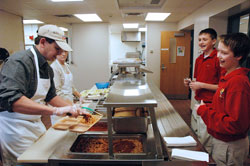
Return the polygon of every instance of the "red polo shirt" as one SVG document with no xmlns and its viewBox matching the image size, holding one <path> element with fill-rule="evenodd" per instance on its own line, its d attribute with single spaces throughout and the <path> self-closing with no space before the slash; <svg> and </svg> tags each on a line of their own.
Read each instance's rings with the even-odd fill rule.
<svg viewBox="0 0 250 166">
<path fill-rule="evenodd" d="M 200 106 L 198 110 L 197 109 L 197 114 L 200 115 L 207 126 L 207 130 L 209 134 L 218 139 L 226 142 L 233 141 L 247 137 L 247 133 L 250 126 L 250 85 L 248 77 L 246 76 L 250 69 L 245 68 L 241 68 L 233 71 L 226 76 L 222 76 L 218 86 L 219 86 L 213 98 L 212 106 L 210 108 L 205 105 Z"/>
<path fill-rule="evenodd" d="M 196 81 L 212 84 L 218 84 L 220 76 L 221 71 L 221 67 L 220 67 L 218 58 L 217 57 L 217 51 L 215 48 L 210 55 L 206 58 L 204 60 L 204 54 L 202 54 L 197 58 L 195 63 L 194 78 L 196 78 Z M 195 91 L 195 99 L 198 100 L 202 100 L 206 102 L 211 102 L 215 91 L 213 91 L 205 89 L 200 89 Z"/>
</svg>

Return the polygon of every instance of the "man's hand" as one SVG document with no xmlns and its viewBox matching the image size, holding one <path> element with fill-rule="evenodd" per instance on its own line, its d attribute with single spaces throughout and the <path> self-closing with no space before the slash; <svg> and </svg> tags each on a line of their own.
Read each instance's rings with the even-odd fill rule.
<svg viewBox="0 0 250 166">
<path fill-rule="evenodd" d="M 76 117 L 79 115 L 80 109 L 75 105 L 73 106 L 58 107 L 54 107 L 54 109 L 55 109 L 53 114 L 59 116 L 64 116 L 68 115 Z"/>
</svg>

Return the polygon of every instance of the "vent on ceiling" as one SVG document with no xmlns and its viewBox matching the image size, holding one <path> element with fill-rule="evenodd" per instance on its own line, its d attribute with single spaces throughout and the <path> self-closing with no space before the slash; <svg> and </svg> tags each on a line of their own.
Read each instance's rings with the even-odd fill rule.
<svg viewBox="0 0 250 166">
<path fill-rule="evenodd" d="M 145 14 L 144 13 L 134 12 L 130 12 L 128 13 L 122 13 L 122 17 L 125 18 L 130 17 L 128 18 L 141 17 L 145 17 Z"/>
<path fill-rule="evenodd" d="M 117 0 L 119 8 L 119 9 L 124 10 L 128 10 L 133 9 L 137 10 L 142 9 L 148 9 L 146 10 L 153 9 L 158 9 L 162 8 L 164 4 L 167 0 Z"/>
<path fill-rule="evenodd" d="M 125 13 L 125 15 L 130 16 L 140 16 L 144 14 L 142 13 Z"/>
<path fill-rule="evenodd" d="M 151 3 L 152 4 L 159 4 L 160 2 L 160 0 L 152 0 Z"/>
<path fill-rule="evenodd" d="M 65 18 L 69 18 L 73 17 L 73 15 L 65 14 L 63 15 L 54 15 L 57 17 Z"/>
</svg>

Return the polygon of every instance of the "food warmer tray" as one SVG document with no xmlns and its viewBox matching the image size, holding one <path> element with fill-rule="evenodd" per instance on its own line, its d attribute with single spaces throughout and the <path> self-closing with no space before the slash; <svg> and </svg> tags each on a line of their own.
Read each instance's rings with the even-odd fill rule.
<svg viewBox="0 0 250 166">
<path fill-rule="evenodd" d="M 80 134 L 73 133 L 69 133 L 69 135 L 61 142 L 57 145 L 57 148 L 48 160 L 48 164 L 52 166 L 52 165 L 55 166 L 59 165 L 63 163 L 72 163 L 70 164 L 79 163 L 97 163 L 102 164 L 106 163 L 108 164 L 117 163 L 121 162 L 122 163 L 126 162 L 131 163 L 140 163 L 143 161 L 163 161 L 164 159 L 160 159 L 156 158 L 157 154 L 155 147 L 156 147 L 156 143 L 155 138 L 153 133 L 152 124 L 149 124 L 147 133 L 145 134 L 119 134 L 113 135 L 114 138 L 119 137 L 133 137 L 131 138 L 141 137 L 143 141 L 143 145 L 144 151 L 143 153 L 114 153 L 114 158 L 110 159 L 108 153 L 79 153 L 73 152 L 70 150 L 74 145 L 74 144 L 77 140 L 77 139 Z M 97 134 L 93 134 L 93 132 L 86 132 L 83 137 L 91 137 L 100 138 L 107 137 L 107 133 Z M 164 149 L 166 149 L 165 145 L 162 143 L 160 146 L 164 147 Z M 165 154 L 165 160 L 167 159 L 167 154 Z"/>
</svg>

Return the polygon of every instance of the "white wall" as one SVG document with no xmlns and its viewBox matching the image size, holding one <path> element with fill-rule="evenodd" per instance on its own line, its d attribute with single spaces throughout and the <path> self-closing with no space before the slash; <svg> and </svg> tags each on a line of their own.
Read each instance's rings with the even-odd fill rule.
<svg viewBox="0 0 250 166">
<path fill-rule="evenodd" d="M 152 80 L 153 80 L 155 84 L 159 87 L 160 87 L 160 58 L 161 38 L 161 31 L 176 31 L 177 29 L 177 24 L 173 23 L 162 23 L 148 22 L 147 24 L 146 43 L 146 53 L 147 51 L 146 60 L 146 65 L 152 72 L 153 70 L 153 74 L 147 74 L 147 77 Z"/>
<path fill-rule="evenodd" d="M 228 17 L 226 16 L 213 16 L 215 17 L 211 17 L 209 21 L 209 27 L 214 28 L 216 30 L 217 34 L 218 37 L 223 34 L 226 34 L 227 32 Z"/>
<path fill-rule="evenodd" d="M 24 39 L 23 30 L 22 17 L 5 12 L 0 10 L 0 47 L 6 48 L 9 52 L 11 54 L 17 51 L 25 49 L 24 48 Z"/>
<path fill-rule="evenodd" d="M 246 1 L 247 0 L 212 0 L 207 4 L 197 10 L 193 13 L 186 17 L 182 20 L 178 22 L 178 29 L 183 29 L 192 25 L 196 22 L 197 19 L 204 18 L 208 18 L 213 16 L 221 12 L 233 7 Z"/>
<path fill-rule="evenodd" d="M 140 46 L 140 42 L 121 42 L 121 33 L 111 33 L 110 36 L 110 57 L 111 61 L 114 60 L 121 58 L 125 58 L 126 52 L 136 52 L 136 48 L 139 48 Z"/>
<path fill-rule="evenodd" d="M 72 59 L 74 63 L 69 66 L 71 66 L 71 70 L 74 76 L 74 80 L 75 86 L 80 92 L 85 89 L 89 89 L 93 86 L 95 82 L 108 81 L 109 77 L 109 47 L 108 24 L 104 23 L 94 23 L 90 24 L 72 24 L 72 33 L 71 40 L 73 52 L 72 53 Z"/>
<path fill-rule="evenodd" d="M 110 59 L 110 63 L 112 63 L 112 61 L 121 58 L 125 58 L 126 52 L 136 52 L 141 46 L 141 42 L 122 42 L 121 39 L 121 31 L 123 31 L 122 24 L 122 23 L 118 24 L 110 24 L 109 27 L 109 41 Z"/>
</svg>

